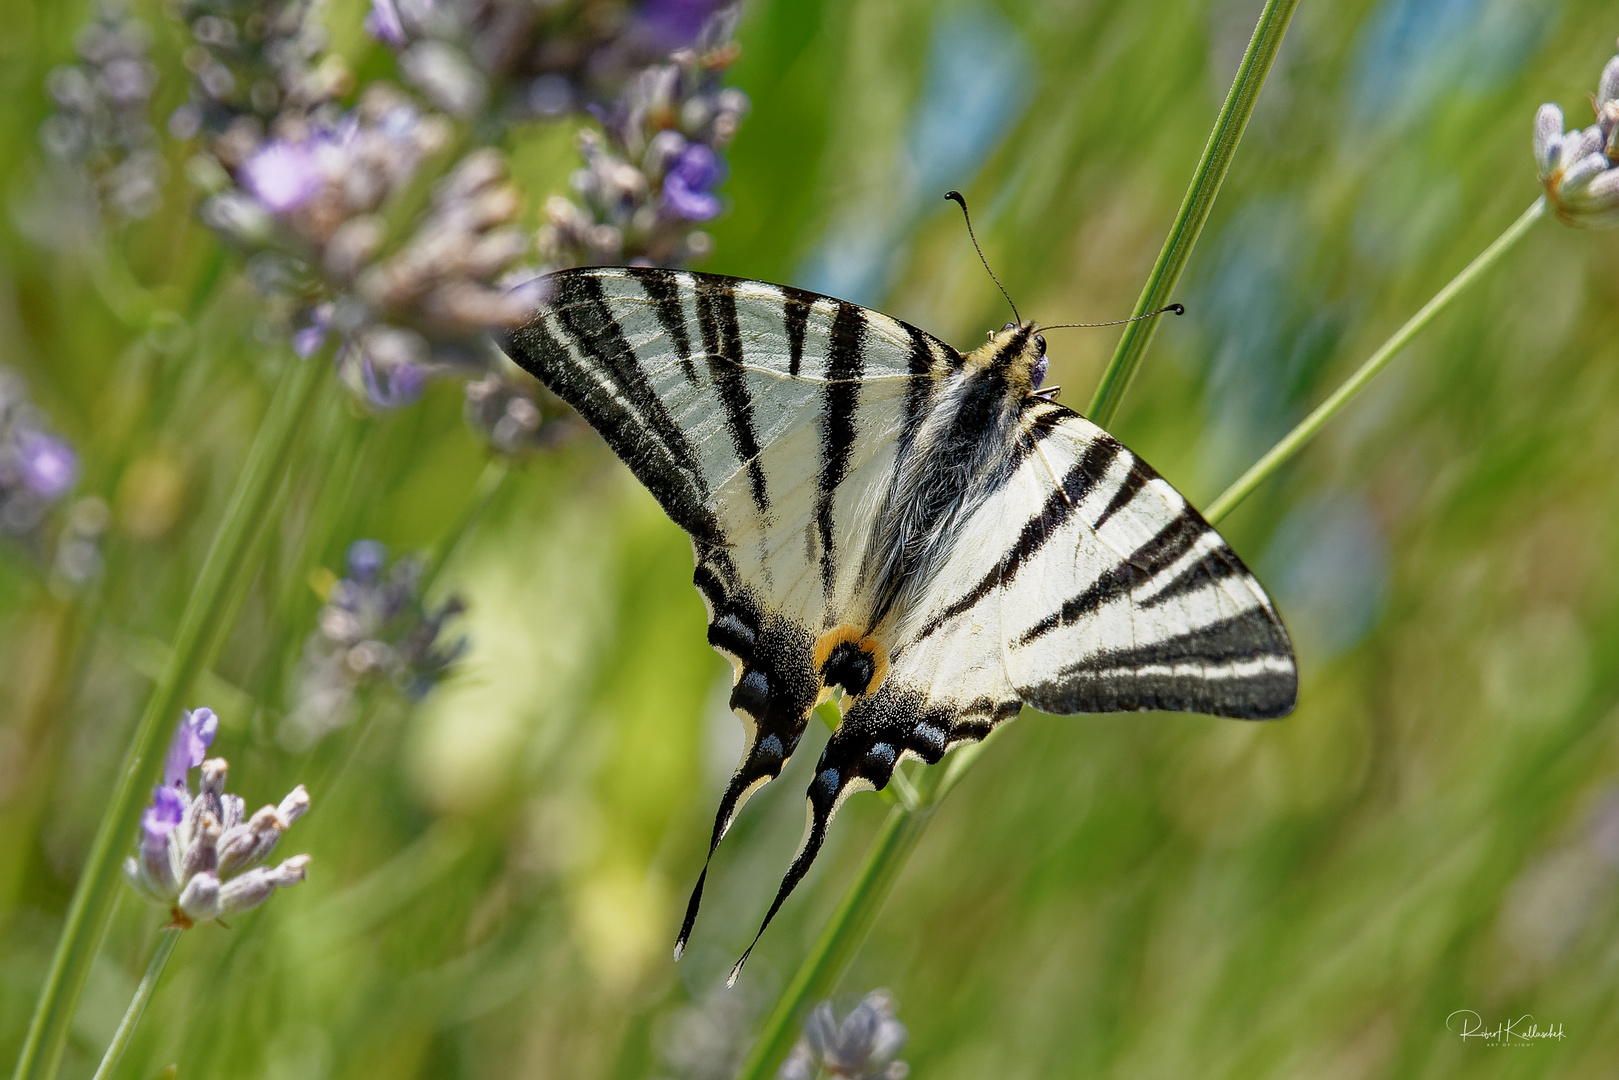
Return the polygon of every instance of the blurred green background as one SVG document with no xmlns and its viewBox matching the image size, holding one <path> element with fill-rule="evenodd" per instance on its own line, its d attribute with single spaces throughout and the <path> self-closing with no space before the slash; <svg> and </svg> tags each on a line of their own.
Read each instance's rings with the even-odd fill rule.
<svg viewBox="0 0 1619 1080">
<path fill-rule="evenodd" d="M 1286 471 L 1233 515 L 1224 531 L 1274 592 L 1300 648 L 1299 711 L 1266 725 L 1169 715 L 1019 719 L 941 809 L 840 990 L 894 989 L 915 1077 L 1613 1077 L 1619 1064 L 1619 591 L 1614 508 L 1619 498 L 1619 247 L 1547 220 Z M 432 546 L 465 508 L 486 454 L 462 420 L 459 387 L 444 383 L 412 409 L 365 418 L 334 387 L 316 419 L 231 636 L 195 699 L 220 711 L 233 788 L 257 806 L 306 781 L 315 806 L 283 846 L 314 855 L 309 882 L 232 923 L 185 934 L 121 1075 L 285 1078 L 726 1077 L 848 882 L 886 808 L 869 793 L 847 803 L 821 858 L 729 994 L 720 985 L 768 902 L 803 828 L 802 793 L 825 733 L 814 729 L 783 778 L 755 798 L 719 852 L 693 945 L 678 966 L 668 954 L 741 733 L 725 708 L 729 667 L 706 647 L 687 541 L 593 436 L 523 466 L 435 584 L 468 600 L 466 662 L 418 707 L 379 695 L 371 722 L 301 756 L 272 737 L 319 600 L 307 580 L 364 535 L 402 552 Z M 751 0 L 732 77 L 755 106 L 735 145 L 711 270 L 820 288 L 881 307 L 965 347 L 1007 318 L 942 190 L 966 191 L 988 256 L 1026 315 L 1055 323 L 1126 315 L 1164 236 L 1261 4 L 1254 0 L 1029 0 L 1022 2 Z M 186 298 L 217 262 L 217 242 L 192 218 L 177 157 L 166 211 L 125 236 L 129 273 L 65 243 L 36 207 L 43 76 L 70 56 L 81 3 L 0 2 L 0 352 L 85 462 L 79 489 L 112 505 L 104 574 L 90 596 L 51 590 L 20 545 L 0 554 L 0 1064 L 13 1060 L 105 794 L 281 363 L 232 262 L 223 300 L 191 312 Z M 1540 101 L 1558 101 L 1578 123 L 1619 26 L 1612 4 L 1586 0 L 1304 0 L 1180 293 L 1190 312 L 1163 327 L 1115 429 L 1196 503 L 1209 500 L 1535 198 L 1530 121 Z M 81 1007 L 64 1076 L 89 1076 L 144 966 L 164 915 L 126 894 Z M 567 129 L 532 127 L 510 143 L 533 210 L 573 167 Z M 1053 333 L 1052 380 L 1082 406 L 1116 339 L 1112 330 Z M 1563 1026 L 1565 1039 L 1511 1050 L 1464 1043 L 1445 1019 L 1460 1010 Z M 362 3 L 333 7 L 333 32 L 364 73 L 387 68 L 358 32 Z M 159 26 L 160 114 L 183 96 L 176 33 Z"/>
</svg>

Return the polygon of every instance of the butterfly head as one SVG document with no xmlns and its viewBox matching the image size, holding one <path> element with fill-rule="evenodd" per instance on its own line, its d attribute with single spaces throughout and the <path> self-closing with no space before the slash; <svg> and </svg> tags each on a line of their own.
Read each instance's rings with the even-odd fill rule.
<svg viewBox="0 0 1619 1080">
<path fill-rule="evenodd" d="M 1046 353 L 1046 343 L 1037 324 L 1030 322 L 1008 322 L 1000 330 L 989 335 L 989 341 L 970 355 L 968 364 L 996 371 L 1004 378 L 1010 388 L 1024 395 L 1031 394 L 1040 389 L 1048 370 L 1049 363 Z"/>
</svg>

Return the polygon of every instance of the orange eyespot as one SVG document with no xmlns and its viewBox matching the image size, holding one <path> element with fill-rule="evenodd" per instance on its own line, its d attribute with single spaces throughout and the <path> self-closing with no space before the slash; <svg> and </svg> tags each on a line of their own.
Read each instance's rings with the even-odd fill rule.
<svg viewBox="0 0 1619 1080">
<path fill-rule="evenodd" d="M 842 625 L 825 632 L 817 641 L 813 655 L 814 666 L 826 687 L 839 685 L 849 694 L 859 696 L 875 692 L 885 679 L 888 668 L 887 649 L 873 637 L 867 636 L 856 626 Z"/>
</svg>

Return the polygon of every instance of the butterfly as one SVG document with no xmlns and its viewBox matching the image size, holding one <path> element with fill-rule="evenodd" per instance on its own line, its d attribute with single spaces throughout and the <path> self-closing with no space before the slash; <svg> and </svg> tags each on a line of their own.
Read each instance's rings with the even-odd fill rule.
<svg viewBox="0 0 1619 1080">
<path fill-rule="evenodd" d="M 1288 636 L 1267 593 L 1225 542 L 1167 482 L 1106 432 L 1040 390 L 1047 368 L 1045 341 L 1034 323 L 1009 323 L 968 354 L 887 315 L 824 295 L 752 280 L 651 268 L 581 268 L 544 278 L 547 301 L 501 343 L 510 356 L 583 415 L 692 540 L 696 588 L 708 611 L 708 642 L 734 665 L 730 706 L 746 728 L 745 750 L 716 810 L 708 860 L 747 799 L 780 772 L 803 736 L 815 706 L 840 687 L 843 719 L 825 746 L 808 791 L 807 831 L 758 932 L 761 936 L 820 850 L 837 807 L 851 792 L 883 788 L 906 757 L 936 764 L 953 747 L 982 739 L 1026 705 L 1061 714 L 1169 709 L 1243 718 L 1278 718 L 1294 708 L 1298 673 Z M 676 943 L 677 960 L 693 929 L 708 868 L 705 860 Z"/>
</svg>

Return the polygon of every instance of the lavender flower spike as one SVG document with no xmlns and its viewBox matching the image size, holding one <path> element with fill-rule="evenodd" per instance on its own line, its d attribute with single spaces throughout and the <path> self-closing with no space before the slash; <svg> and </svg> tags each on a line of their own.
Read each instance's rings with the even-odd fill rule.
<svg viewBox="0 0 1619 1080">
<path fill-rule="evenodd" d="M 46 499 L 55 499 L 66 493 L 74 484 L 78 473 L 78 459 L 71 447 L 62 439 L 39 432 L 32 432 L 21 437 L 19 451 L 19 468 L 24 484 L 36 494 Z"/>
<path fill-rule="evenodd" d="M 211 709 L 205 707 L 185 713 L 177 728 L 165 759 L 163 785 L 188 794 L 187 779 L 189 770 L 202 764 L 207 750 L 217 733 L 218 723 L 217 717 Z"/>
<path fill-rule="evenodd" d="M 1542 105 L 1535 118 L 1533 145 L 1538 174 L 1549 204 L 1566 223 L 1580 227 L 1603 228 L 1619 226 L 1619 56 L 1614 56 L 1604 67 L 1593 102 L 1597 123 L 1587 128 L 1563 132 L 1563 113 L 1555 103 Z"/>
<path fill-rule="evenodd" d="M 723 178 L 724 170 L 718 155 L 709 147 L 701 143 L 693 143 L 686 146 L 674 159 L 663 179 L 663 198 L 666 207 L 679 217 L 696 222 L 709 221 L 720 213 L 721 205 L 719 198 L 710 189 Z"/>
<path fill-rule="evenodd" d="M 895 1017 L 895 1001 L 887 990 L 873 990 L 839 1024 L 828 1001 L 819 1004 L 806 1022 L 802 1036 L 777 1073 L 777 1080 L 810 1080 L 823 1073 L 844 1080 L 903 1080 L 909 1073 L 909 1065 L 896 1057 L 908 1037 L 907 1028 Z"/>
<path fill-rule="evenodd" d="M 216 735 L 219 721 L 211 709 L 201 708 L 187 713 L 178 726 L 165 763 L 165 776 L 143 815 L 138 855 L 125 860 L 126 877 L 140 893 L 170 909 L 174 925 L 184 928 L 248 910 L 266 900 L 276 888 L 287 887 L 304 879 L 309 856 L 294 856 L 271 869 L 262 866 L 284 833 L 310 806 L 309 793 L 299 784 L 278 806 L 266 806 L 248 817 L 243 799 L 225 791 L 228 764 L 222 759 L 201 760 Z M 188 786 L 191 768 L 202 766 L 198 793 L 192 797 Z"/>
</svg>

